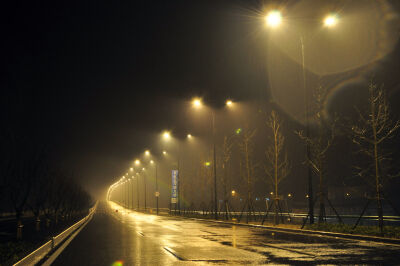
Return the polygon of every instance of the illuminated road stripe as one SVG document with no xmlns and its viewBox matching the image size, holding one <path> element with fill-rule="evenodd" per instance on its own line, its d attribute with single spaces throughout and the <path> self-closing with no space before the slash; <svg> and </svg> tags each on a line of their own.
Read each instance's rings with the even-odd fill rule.
<svg viewBox="0 0 400 266">
<path fill-rule="evenodd" d="M 182 261 L 183 261 L 185 260 L 181 257 L 177 255 L 176 251 L 175 251 L 172 249 L 166 246 L 164 246 L 164 248 L 168 253 L 172 255 L 176 258 Z"/>
</svg>

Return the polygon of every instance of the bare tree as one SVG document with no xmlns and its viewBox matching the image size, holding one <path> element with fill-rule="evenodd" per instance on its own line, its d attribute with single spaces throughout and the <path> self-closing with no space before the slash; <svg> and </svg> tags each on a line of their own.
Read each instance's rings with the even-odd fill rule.
<svg viewBox="0 0 400 266">
<path fill-rule="evenodd" d="M 8 198 L 14 209 L 17 223 L 17 239 L 22 238 L 22 216 L 27 206 L 28 199 L 32 191 L 33 184 L 39 179 L 41 172 L 41 166 L 43 162 L 43 155 L 41 151 L 27 140 L 22 138 L 17 138 L 13 148 L 10 152 L 8 170 L 6 174 L 8 179 L 9 188 L 7 192 Z"/>
<path fill-rule="evenodd" d="M 224 207 L 225 211 L 225 218 L 228 219 L 230 211 L 229 210 L 229 197 L 228 186 L 230 185 L 228 176 L 229 174 L 229 163 L 231 159 L 233 143 L 233 139 L 232 136 L 224 136 L 224 142 L 223 140 L 222 150 L 221 161 L 223 173 L 221 180 L 221 181 L 223 188 Z"/>
<path fill-rule="evenodd" d="M 318 177 L 319 183 L 318 190 L 319 212 L 319 216 L 318 223 L 324 222 L 326 218 L 326 214 L 325 199 L 327 199 L 325 181 L 327 173 L 326 174 L 327 153 L 332 145 L 335 135 L 336 117 L 332 119 L 329 119 L 324 115 L 325 111 L 324 100 L 325 102 L 326 92 L 321 85 L 315 90 L 314 99 L 314 120 L 316 125 L 313 133 L 308 137 L 304 135 L 302 131 L 297 131 L 296 133 L 310 148 L 310 158 L 306 158 L 308 163 L 313 171 Z M 328 199 L 329 203 L 341 222 L 341 219 Z"/>
<path fill-rule="evenodd" d="M 280 209 L 279 184 L 283 179 L 287 177 L 290 171 L 290 165 L 287 156 L 287 152 L 284 148 L 285 144 L 285 138 L 282 132 L 282 120 L 278 116 L 274 110 L 273 110 L 265 123 L 272 133 L 269 137 L 270 144 L 267 148 L 265 152 L 266 160 L 265 168 L 265 172 L 270 179 L 272 184 L 274 188 L 274 202 L 275 216 L 274 223 L 277 224 L 279 223 L 278 218 L 279 211 Z"/>
<path fill-rule="evenodd" d="M 47 196 L 48 196 L 46 188 L 49 180 L 49 169 L 47 165 L 45 166 L 43 162 L 38 173 L 39 174 L 32 183 L 32 189 L 29 195 L 27 205 L 34 215 L 36 220 L 36 231 L 40 231 L 40 218 Z"/>
<path fill-rule="evenodd" d="M 247 209 L 246 222 L 250 221 L 248 216 L 255 213 L 254 206 L 253 197 L 253 193 L 255 178 L 255 169 L 256 165 L 254 161 L 253 154 L 253 146 L 254 144 L 253 139 L 256 133 L 256 129 L 250 129 L 246 126 L 244 129 L 239 131 L 239 139 L 238 143 L 242 156 L 241 160 L 242 166 L 242 176 L 246 184 L 247 190 L 246 195 L 247 193 L 247 198 L 242 210 L 242 214 L 245 209 Z"/>
<path fill-rule="evenodd" d="M 384 183 L 389 179 L 395 175 L 390 171 L 394 170 L 390 167 L 391 157 L 391 153 L 386 150 L 384 146 L 386 141 L 393 137 L 400 126 L 400 120 L 393 121 L 390 117 L 389 107 L 383 86 L 379 87 L 372 82 L 369 85 L 368 106 L 364 112 L 358 110 L 359 118 L 358 123 L 351 127 L 353 135 L 353 142 L 358 145 L 360 154 L 368 158 L 368 164 L 357 167 L 359 176 L 364 177 L 368 184 L 374 188 L 377 204 L 378 224 L 382 235 L 383 233 L 383 220 L 382 195 Z"/>
</svg>

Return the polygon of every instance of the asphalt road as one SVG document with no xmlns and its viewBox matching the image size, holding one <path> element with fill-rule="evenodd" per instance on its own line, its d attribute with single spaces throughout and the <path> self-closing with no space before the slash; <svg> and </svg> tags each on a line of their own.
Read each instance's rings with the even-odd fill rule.
<svg viewBox="0 0 400 266">
<path fill-rule="evenodd" d="M 345 264 L 398 265 L 400 260 L 400 246 L 371 242 L 351 240 L 322 236 L 310 236 L 301 234 L 285 233 L 278 233 L 263 229 L 212 223 L 180 218 L 174 218 L 163 216 L 150 215 L 134 212 L 129 213 L 113 203 L 100 203 L 97 211 L 92 220 L 75 238 L 56 259 L 53 265 L 122 265 L 168 265 L 217 265 L 221 264 L 242 265 L 252 264 L 259 265 L 267 264 L 304 265 L 333 264 Z M 119 211 L 115 212 L 118 207 Z"/>
</svg>

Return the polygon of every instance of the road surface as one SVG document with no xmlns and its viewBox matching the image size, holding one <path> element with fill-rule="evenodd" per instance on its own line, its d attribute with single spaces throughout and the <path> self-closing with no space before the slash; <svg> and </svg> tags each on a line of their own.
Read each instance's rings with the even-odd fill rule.
<svg viewBox="0 0 400 266">
<path fill-rule="evenodd" d="M 98 209 L 93 218 L 56 259 L 53 265 L 216 265 L 224 264 L 237 265 L 262 265 L 266 264 L 275 265 L 279 264 L 290 265 L 347 264 L 360 264 L 383 265 L 397 264 L 400 259 L 400 246 L 322 236 L 310 236 L 301 234 L 285 233 L 278 233 L 263 229 L 205 222 L 182 218 L 175 218 L 145 214 L 134 212 L 125 212 L 123 208 L 111 202 L 99 204 Z"/>
</svg>

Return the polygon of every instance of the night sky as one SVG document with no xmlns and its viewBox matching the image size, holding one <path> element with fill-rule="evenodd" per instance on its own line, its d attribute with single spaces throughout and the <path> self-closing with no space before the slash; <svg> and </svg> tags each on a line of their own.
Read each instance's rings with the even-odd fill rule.
<svg viewBox="0 0 400 266">
<path fill-rule="evenodd" d="M 131 160 L 153 141 L 154 135 L 168 128 L 182 135 L 189 130 L 183 103 L 195 96 L 201 96 L 214 107 L 220 107 L 226 97 L 249 102 L 257 100 L 270 101 L 272 97 L 268 67 L 275 67 L 268 64 L 267 39 L 268 32 L 264 29 L 262 15 L 268 7 L 279 6 L 289 9 L 300 1 L 246 1 L 200 0 L 191 1 L 10 1 L 1 7 L 2 33 L 2 60 L 4 69 L 1 81 L 1 100 L 4 131 L 11 131 L 38 145 L 44 145 L 53 159 L 78 175 L 82 184 L 95 194 L 115 181 L 115 177 L 122 175 Z M 398 42 L 388 54 L 379 59 L 379 64 L 364 72 L 375 76 L 391 88 L 393 102 L 398 102 L 400 53 Z M 345 80 L 354 78 L 354 72 L 329 74 L 327 84 L 333 88 Z M 342 1 L 330 1 L 330 7 L 346 14 L 346 4 Z M 382 1 L 396 13 L 399 9 L 398 3 Z M 332 102 L 343 101 L 344 93 L 339 91 Z"/>
</svg>

